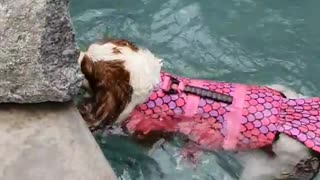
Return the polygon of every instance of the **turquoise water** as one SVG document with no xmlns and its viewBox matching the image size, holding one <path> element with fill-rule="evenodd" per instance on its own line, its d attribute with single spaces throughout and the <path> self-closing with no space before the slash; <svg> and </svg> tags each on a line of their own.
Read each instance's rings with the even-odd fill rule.
<svg viewBox="0 0 320 180">
<path fill-rule="evenodd" d="M 77 39 L 81 47 L 86 48 L 88 44 L 102 37 L 117 37 L 126 38 L 146 47 L 165 60 L 165 69 L 186 76 L 247 83 L 268 84 L 279 83 L 290 87 L 300 93 L 310 96 L 320 95 L 319 71 L 320 67 L 320 28 L 318 17 L 320 17 L 320 0 L 278 0 L 264 1 L 242 0 L 205 0 L 199 1 L 181 0 L 74 0 L 71 3 L 71 12 L 76 32 Z M 232 157 L 227 154 L 214 154 L 202 156 L 207 160 L 194 171 L 187 167 L 177 167 L 176 146 L 168 143 L 166 150 L 158 149 L 148 157 L 146 149 L 131 142 L 127 137 L 111 136 L 103 140 L 98 140 L 118 175 L 128 179 L 168 179 L 236 179 L 240 168 Z"/>
</svg>

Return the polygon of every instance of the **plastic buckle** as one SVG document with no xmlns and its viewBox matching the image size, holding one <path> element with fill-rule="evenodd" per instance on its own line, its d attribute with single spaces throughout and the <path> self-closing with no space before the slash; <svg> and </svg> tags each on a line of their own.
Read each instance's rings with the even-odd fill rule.
<svg viewBox="0 0 320 180">
<path fill-rule="evenodd" d="M 181 82 L 177 79 L 171 76 L 170 75 L 170 79 L 167 85 L 167 88 L 164 88 L 163 91 L 168 94 L 174 94 L 178 93 L 178 90 L 176 89 L 173 89 L 173 85 L 177 85 L 177 89 L 178 87 L 180 83 Z"/>
</svg>

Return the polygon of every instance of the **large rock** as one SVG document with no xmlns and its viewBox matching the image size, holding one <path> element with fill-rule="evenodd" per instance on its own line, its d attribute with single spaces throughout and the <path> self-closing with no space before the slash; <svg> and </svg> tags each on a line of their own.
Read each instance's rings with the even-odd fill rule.
<svg viewBox="0 0 320 180">
<path fill-rule="evenodd" d="M 117 180 L 116 176 L 101 151 L 95 140 L 86 126 L 79 113 L 72 103 L 41 103 L 36 105 L 31 104 L 27 105 L 9 104 L 4 104 L 0 105 L 0 179 L 3 180 Z"/>
<path fill-rule="evenodd" d="M 0 0 L 0 103 L 6 102 L 27 103 L 35 103 L 49 101 L 61 102 L 70 100 L 78 90 L 81 78 L 81 74 L 76 63 L 79 53 L 79 51 L 75 43 L 75 39 L 68 11 L 68 0 Z"/>
</svg>

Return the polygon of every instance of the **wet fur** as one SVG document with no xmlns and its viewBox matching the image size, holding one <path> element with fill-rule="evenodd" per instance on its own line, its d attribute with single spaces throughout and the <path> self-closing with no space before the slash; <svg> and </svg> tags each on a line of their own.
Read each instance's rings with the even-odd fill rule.
<svg viewBox="0 0 320 180">
<path fill-rule="evenodd" d="M 97 128 L 105 126 L 105 124 L 110 123 L 115 119 L 117 119 L 131 100 L 132 93 L 133 89 L 129 82 L 130 80 L 130 76 L 129 72 L 125 70 L 124 66 L 124 62 L 120 60 L 116 60 L 108 61 L 104 62 L 100 61 L 93 63 L 87 55 L 84 55 L 83 59 L 81 63 L 81 70 L 88 81 L 93 97 L 86 99 L 87 103 L 86 109 L 83 109 L 84 112 L 87 111 L 91 112 L 86 114 L 90 117 L 85 117 L 90 129 L 93 130 Z"/>
</svg>

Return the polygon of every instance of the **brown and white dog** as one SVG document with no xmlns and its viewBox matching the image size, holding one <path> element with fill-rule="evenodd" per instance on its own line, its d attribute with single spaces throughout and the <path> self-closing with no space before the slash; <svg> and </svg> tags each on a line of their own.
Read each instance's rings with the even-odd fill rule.
<svg viewBox="0 0 320 180">
<path fill-rule="evenodd" d="M 86 80 L 92 96 L 81 111 L 90 129 L 94 130 L 105 127 L 106 125 L 115 124 L 121 125 L 129 116 L 136 106 L 142 104 L 149 96 L 155 85 L 159 83 L 159 78 L 162 65 L 162 59 L 158 58 L 147 49 L 141 48 L 126 40 L 118 39 L 102 42 L 98 42 L 91 45 L 86 52 L 82 53 L 78 61 Z M 274 156 L 270 156 L 270 154 L 260 149 L 247 152 L 242 152 L 237 155 L 244 164 L 244 169 L 241 178 L 243 180 L 272 180 L 277 178 L 284 172 L 290 172 L 300 160 L 304 160 L 310 156 L 310 152 L 306 147 L 285 135 L 281 134 L 279 138 L 273 145 L 271 150 Z M 290 97 L 298 96 L 297 94 L 281 86 L 272 87 L 283 92 L 286 96 Z"/>
</svg>

